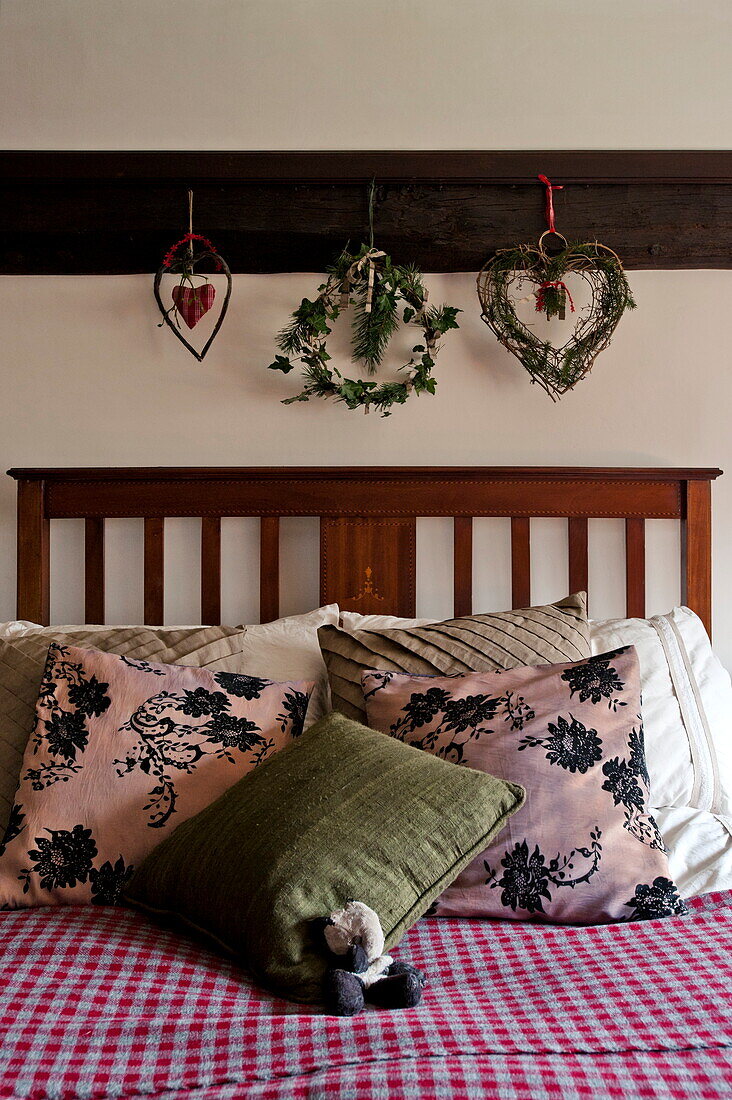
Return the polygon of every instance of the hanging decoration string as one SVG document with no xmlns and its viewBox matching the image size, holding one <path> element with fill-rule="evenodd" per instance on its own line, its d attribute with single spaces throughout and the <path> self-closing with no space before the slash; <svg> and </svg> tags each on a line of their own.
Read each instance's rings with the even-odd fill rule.
<svg viewBox="0 0 732 1100">
<path fill-rule="evenodd" d="M 189 270 L 188 274 L 192 274 L 192 268 L 195 257 L 193 242 L 198 240 L 203 247 L 204 252 L 209 252 L 214 263 L 214 268 L 218 272 L 224 269 L 217 249 L 209 239 L 200 234 L 193 233 L 193 191 L 189 188 L 188 193 L 189 231 L 165 253 L 162 266 L 167 269 L 180 264 L 181 260 L 176 254 L 184 245 L 188 244 L 188 264 Z"/>
<path fill-rule="evenodd" d="M 369 247 L 349 267 L 343 277 L 340 287 L 340 309 L 344 311 L 348 307 L 354 286 L 363 278 L 364 269 L 367 269 L 366 281 L 367 281 L 364 308 L 365 314 L 371 314 L 373 307 L 373 301 L 378 262 L 384 259 L 386 252 L 374 248 L 374 219 L 376 188 L 376 182 L 373 178 L 369 186 L 368 207 L 369 229 Z"/>
<path fill-rule="evenodd" d="M 368 207 L 369 223 L 369 247 L 373 250 L 374 244 L 374 220 L 376 189 L 375 176 L 371 181 L 369 191 Z"/>
<path fill-rule="evenodd" d="M 189 241 L 189 253 L 191 264 L 192 264 L 194 255 L 193 246 L 193 193 L 192 189 L 188 189 L 189 222 L 189 229 L 188 233 Z"/>
<path fill-rule="evenodd" d="M 369 270 L 366 297 L 364 309 L 366 314 L 370 314 L 372 310 L 375 279 L 376 272 L 375 265 L 376 254 L 380 258 L 384 256 L 384 252 L 376 253 L 374 247 L 374 215 L 376 188 L 375 178 L 372 178 L 369 190 L 368 210 L 369 216 L 369 251 L 367 255 Z"/>
<path fill-rule="evenodd" d="M 564 190 L 563 185 L 553 185 L 545 175 L 541 174 L 537 177 L 544 185 L 546 189 L 545 206 L 545 215 L 548 231 L 556 235 L 555 214 L 553 200 L 553 191 Z"/>
</svg>

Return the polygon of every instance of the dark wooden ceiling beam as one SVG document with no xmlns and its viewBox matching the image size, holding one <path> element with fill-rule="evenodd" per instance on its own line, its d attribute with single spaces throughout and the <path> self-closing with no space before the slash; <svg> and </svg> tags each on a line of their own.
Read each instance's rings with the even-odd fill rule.
<svg viewBox="0 0 732 1100">
<path fill-rule="evenodd" d="M 12 152 L 0 153 L 0 271 L 9 274 L 91 274 L 152 273 L 187 222 L 186 190 L 195 188 L 195 228 L 215 240 L 234 272 L 321 271 L 348 241 L 355 247 L 367 234 L 367 182 L 374 177 L 378 183 L 376 217 L 379 244 L 403 261 L 414 261 L 427 271 L 476 271 L 494 250 L 537 238 L 543 228 L 543 191 L 535 176 L 542 171 L 566 187 L 555 195 L 558 226 L 570 240 L 599 239 L 616 249 L 628 268 L 724 268 L 732 266 L 732 151 L 341 152 Z"/>
<path fill-rule="evenodd" d="M 533 184 L 538 172 L 559 177 L 563 183 L 662 183 L 681 182 L 732 183 L 732 151 L 722 150 L 601 150 L 465 151 L 100 151 L 0 151 L 1 175 L 7 179 L 58 182 L 69 180 L 119 181 L 124 180 L 160 181 L 181 180 L 221 182 L 365 182 L 376 176 L 380 182 L 449 181 Z"/>
</svg>

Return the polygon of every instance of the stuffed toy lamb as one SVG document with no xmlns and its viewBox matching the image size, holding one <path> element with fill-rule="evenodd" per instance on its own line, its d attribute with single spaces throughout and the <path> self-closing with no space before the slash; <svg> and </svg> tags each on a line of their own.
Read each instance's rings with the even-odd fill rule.
<svg viewBox="0 0 732 1100">
<path fill-rule="evenodd" d="M 315 922 L 316 933 L 331 961 L 324 983 L 324 998 L 328 1014 L 343 1016 L 353 1016 L 362 1010 L 366 1002 L 385 1008 L 406 1008 L 416 1006 L 420 1001 L 425 980 L 421 972 L 407 963 L 394 961 L 390 956 L 384 954 L 384 936 L 378 915 L 364 903 L 349 898 L 344 907 Z"/>
</svg>

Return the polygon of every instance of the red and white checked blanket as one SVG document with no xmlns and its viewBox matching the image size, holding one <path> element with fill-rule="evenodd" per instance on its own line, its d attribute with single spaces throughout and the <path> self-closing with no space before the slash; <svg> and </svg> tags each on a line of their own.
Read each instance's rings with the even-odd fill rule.
<svg viewBox="0 0 732 1100">
<path fill-rule="evenodd" d="M 168 1100 L 351 1098 L 574 1098 L 719 1098 L 732 1096 L 732 892 L 697 898 L 688 917 L 591 928 L 437 919 L 424 919 L 407 935 L 397 954 L 424 968 L 430 979 L 422 1004 L 409 1012 L 369 1011 L 354 1019 L 339 1019 L 273 998 L 252 985 L 238 968 L 193 941 L 154 926 L 136 912 L 93 907 L 51 908 L 0 914 L 0 1098 L 159 1097 Z"/>
</svg>

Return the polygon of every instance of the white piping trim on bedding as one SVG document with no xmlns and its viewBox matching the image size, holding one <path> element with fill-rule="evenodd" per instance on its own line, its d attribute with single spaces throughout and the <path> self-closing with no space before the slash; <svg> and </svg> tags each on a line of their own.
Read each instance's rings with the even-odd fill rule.
<svg viewBox="0 0 732 1100">
<path fill-rule="evenodd" d="M 721 788 L 719 766 L 716 750 L 709 722 L 704 705 L 699 684 L 693 670 L 689 653 L 677 624 L 673 617 L 669 616 L 669 621 L 676 637 L 696 703 L 698 714 L 702 724 L 711 768 L 711 779 L 712 791 L 710 813 L 719 814 L 721 809 L 720 802 Z"/>
<path fill-rule="evenodd" d="M 676 624 L 670 615 L 654 616 L 650 621 L 657 633 L 663 648 L 690 748 L 694 777 L 693 789 L 690 798 L 690 805 L 717 814 L 719 810 L 719 776 L 717 760 L 710 729 L 700 692 L 683 638 Z"/>
</svg>

